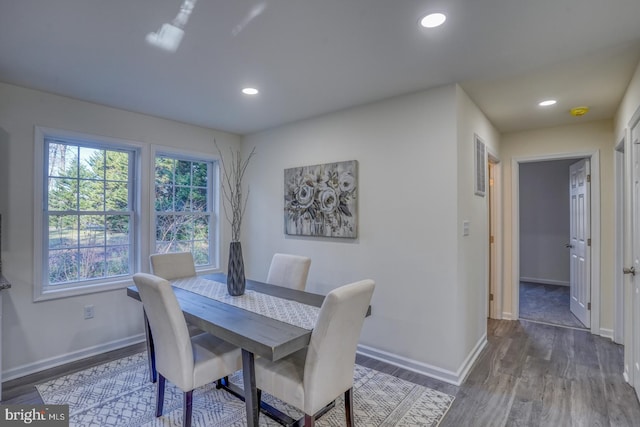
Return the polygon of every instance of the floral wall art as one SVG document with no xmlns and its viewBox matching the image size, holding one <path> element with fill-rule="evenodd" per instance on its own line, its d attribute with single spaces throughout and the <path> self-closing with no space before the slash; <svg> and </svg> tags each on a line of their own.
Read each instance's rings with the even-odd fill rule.
<svg viewBox="0 0 640 427">
<path fill-rule="evenodd" d="M 292 235 L 357 238 L 357 160 L 340 162 L 292 168 L 284 170 L 284 177 L 285 205 L 284 210 L 285 234 Z"/>
</svg>

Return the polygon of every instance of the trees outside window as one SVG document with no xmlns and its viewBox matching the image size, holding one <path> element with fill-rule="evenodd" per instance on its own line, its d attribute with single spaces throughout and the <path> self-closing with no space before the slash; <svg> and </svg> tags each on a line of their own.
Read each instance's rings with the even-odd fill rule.
<svg viewBox="0 0 640 427">
<path fill-rule="evenodd" d="M 35 264 L 34 301 L 50 299 L 120 288 L 131 285 L 131 276 L 138 271 L 145 271 L 150 253 L 191 251 L 199 271 L 217 269 L 218 214 L 214 196 L 218 190 L 216 161 L 213 155 L 170 149 L 156 151 L 154 145 L 53 129 L 35 127 L 35 153 L 41 163 L 35 170 L 34 251 Z"/>
<path fill-rule="evenodd" d="M 196 266 L 211 265 L 212 254 L 211 235 L 213 220 L 212 200 L 213 161 L 200 161 L 174 155 L 160 154 L 155 157 L 155 225 L 156 237 L 155 250 L 159 253 L 192 251 Z"/>
<path fill-rule="evenodd" d="M 132 233 L 134 214 L 134 193 L 132 189 L 135 153 L 131 150 L 109 149 L 93 145 L 50 139 L 45 139 L 47 189 L 45 193 L 47 280 L 49 285 L 61 285 L 95 279 L 100 279 L 131 274 L 133 263 L 133 244 Z"/>
</svg>

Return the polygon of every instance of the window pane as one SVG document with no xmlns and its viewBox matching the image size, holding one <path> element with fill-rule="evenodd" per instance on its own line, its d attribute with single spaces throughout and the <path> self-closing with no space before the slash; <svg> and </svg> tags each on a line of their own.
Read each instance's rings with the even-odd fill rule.
<svg viewBox="0 0 640 427">
<path fill-rule="evenodd" d="M 67 249 L 63 250 L 57 250 L 49 251 L 48 267 L 50 284 L 58 284 L 77 280 L 78 276 L 78 253 L 74 250 Z"/>
<path fill-rule="evenodd" d="M 92 179 L 104 179 L 105 151 L 99 149 L 83 147 L 80 147 L 80 162 L 79 169 L 81 178 Z"/>
<path fill-rule="evenodd" d="M 207 197 L 207 190 L 202 188 L 194 188 L 192 191 L 192 211 L 197 212 L 206 212 L 208 208 Z"/>
<path fill-rule="evenodd" d="M 173 196 L 173 185 L 160 185 L 156 187 L 155 211 L 160 212 L 166 212 L 173 211 L 174 207 L 173 206 L 174 197 Z"/>
<path fill-rule="evenodd" d="M 67 177 L 73 177 L 77 176 L 77 170 L 78 146 L 72 146 L 52 142 L 48 144 L 48 176 Z"/>
<path fill-rule="evenodd" d="M 106 233 L 107 245 L 128 244 L 130 241 L 130 235 L 129 231 L 130 227 L 129 223 L 130 219 L 129 215 L 108 215 L 106 218 Z"/>
<path fill-rule="evenodd" d="M 129 153 L 116 151 L 106 151 L 106 179 L 113 181 L 121 181 L 125 184 L 128 180 L 129 166 Z"/>
<path fill-rule="evenodd" d="M 105 186 L 106 188 L 106 203 L 105 210 L 110 211 L 129 211 L 129 197 L 128 182 L 106 182 Z"/>
<path fill-rule="evenodd" d="M 105 276 L 105 265 L 104 252 L 103 248 L 83 248 L 79 250 L 80 258 L 80 263 L 79 280 L 101 278 Z"/>
<path fill-rule="evenodd" d="M 177 217 L 175 228 L 176 229 L 175 236 L 176 240 L 181 241 L 189 241 L 193 239 L 193 226 L 194 218 L 186 215 L 182 215 Z"/>
<path fill-rule="evenodd" d="M 56 249 L 72 247 L 77 247 L 78 243 L 78 217 L 74 215 L 51 215 L 48 222 L 49 226 L 48 237 L 50 249 Z"/>
<path fill-rule="evenodd" d="M 209 240 L 209 216 L 200 216 L 195 219 L 194 228 L 194 240 Z"/>
<path fill-rule="evenodd" d="M 105 207 L 104 203 L 105 201 L 105 194 L 104 181 L 80 180 L 79 183 L 79 202 L 81 211 L 103 211 Z"/>
<path fill-rule="evenodd" d="M 95 246 L 105 246 L 105 216 L 101 215 L 82 215 L 80 218 L 80 247 Z"/>
<path fill-rule="evenodd" d="M 194 244 L 193 254 L 194 260 L 195 265 L 206 265 L 210 263 L 209 256 L 209 246 L 208 242 L 196 241 Z"/>
<path fill-rule="evenodd" d="M 107 261 L 108 275 L 111 276 L 121 275 L 125 275 L 130 273 L 129 264 L 129 257 L 130 250 L 129 246 L 116 246 L 114 247 L 109 247 L 107 253 Z"/>
<path fill-rule="evenodd" d="M 48 204 L 47 209 L 51 211 L 56 211 L 77 210 L 77 202 L 78 182 L 76 179 L 68 178 L 48 178 Z"/>
<path fill-rule="evenodd" d="M 173 215 L 157 215 L 156 230 L 156 241 L 161 242 L 170 242 L 174 240 L 174 232 L 175 228 L 174 224 L 175 218 Z"/>
<path fill-rule="evenodd" d="M 155 181 L 157 185 L 168 184 L 173 183 L 173 172 L 175 160 L 164 157 L 157 157 L 155 163 Z"/>
<path fill-rule="evenodd" d="M 191 162 L 187 161 L 179 160 L 176 162 L 175 181 L 175 185 L 191 185 Z"/>
<path fill-rule="evenodd" d="M 208 170 L 208 163 L 200 162 L 192 162 L 192 186 L 205 187 L 207 186 Z"/>
<path fill-rule="evenodd" d="M 175 187 L 175 211 L 179 212 L 184 211 L 190 211 L 190 187 Z"/>
</svg>

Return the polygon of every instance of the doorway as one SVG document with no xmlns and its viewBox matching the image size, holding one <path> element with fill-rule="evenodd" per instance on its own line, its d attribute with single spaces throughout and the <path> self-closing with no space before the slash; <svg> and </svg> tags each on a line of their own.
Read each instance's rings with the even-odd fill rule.
<svg viewBox="0 0 640 427">
<path fill-rule="evenodd" d="M 528 253 L 528 249 L 521 244 L 521 228 L 525 226 L 525 232 L 528 224 L 521 223 L 520 215 L 524 192 L 520 185 L 520 172 L 527 164 L 536 162 L 563 161 L 574 163 L 580 159 L 589 159 L 591 166 L 591 201 L 589 208 L 591 219 L 590 235 L 591 261 L 588 267 L 588 273 L 591 279 L 591 295 L 588 313 L 590 324 L 589 330 L 593 333 L 600 333 L 600 316 L 599 312 L 600 300 L 599 280 L 600 276 L 600 216 L 599 209 L 593 209 L 600 205 L 600 179 L 599 152 L 568 153 L 563 155 L 552 155 L 521 158 L 514 158 L 512 162 L 512 253 L 511 274 L 512 318 L 517 320 L 521 317 L 520 302 L 521 295 L 520 288 L 521 278 L 527 278 L 528 276 L 521 274 L 521 261 Z M 558 243 L 565 252 L 563 257 L 568 266 L 569 254 L 564 246 L 568 244 L 569 233 Z M 562 181 L 567 182 L 569 177 L 567 172 Z M 564 192 L 568 198 L 569 191 Z M 558 284 L 553 282 L 546 285 Z M 538 264 L 541 259 L 537 259 Z"/>
<path fill-rule="evenodd" d="M 576 284 L 571 282 L 579 277 L 584 280 L 581 274 L 576 274 L 581 264 L 573 261 L 585 258 L 575 256 L 576 249 L 580 247 L 580 240 L 573 231 L 579 221 L 573 221 L 576 197 L 572 193 L 574 188 L 581 188 L 577 185 L 573 185 L 575 175 L 571 173 L 577 159 L 562 159 L 525 163 L 520 166 L 520 266 L 519 300 L 520 318 L 544 323 L 577 328 L 585 328 L 585 318 L 576 317 L 574 311 L 583 307 L 574 303 L 578 299 L 571 290 Z M 584 167 L 585 159 L 579 162 Z"/>
</svg>

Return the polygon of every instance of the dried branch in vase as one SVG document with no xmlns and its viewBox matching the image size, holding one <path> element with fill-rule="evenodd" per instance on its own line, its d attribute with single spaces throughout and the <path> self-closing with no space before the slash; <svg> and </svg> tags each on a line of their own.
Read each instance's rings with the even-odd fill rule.
<svg viewBox="0 0 640 427">
<path fill-rule="evenodd" d="M 230 165 L 224 161 L 223 153 L 214 138 L 214 143 L 220 156 L 222 179 L 221 187 L 224 200 L 223 207 L 226 219 L 230 223 L 232 230 L 232 241 L 240 241 L 240 236 L 241 226 L 247 203 L 249 194 L 249 190 L 247 187 L 247 193 L 243 199 L 242 189 L 242 181 L 249 163 L 255 152 L 255 146 L 244 161 L 239 150 L 234 151 L 230 147 L 231 161 Z"/>
</svg>

